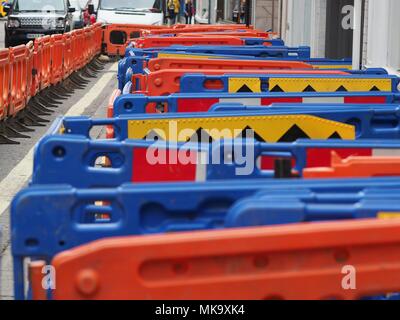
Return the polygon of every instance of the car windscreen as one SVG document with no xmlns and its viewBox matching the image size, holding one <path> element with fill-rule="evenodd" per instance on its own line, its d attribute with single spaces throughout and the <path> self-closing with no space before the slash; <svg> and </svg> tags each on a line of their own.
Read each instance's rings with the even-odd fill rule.
<svg viewBox="0 0 400 320">
<path fill-rule="evenodd" d="M 161 9 L 161 1 L 159 0 L 101 0 L 100 3 L 99 7 L 100 9 L 109 10 L 122 10 L 153 9 L 151 8 Z"/>
<path fill-rule="evenodd" d="M 14 3 L 13 7 L 13 11 L 20 12 L 43 12 L 62 11 L 66 11 L 66 7 L 65 2 L 64 0 L 15 0 Z"/>
</svg>

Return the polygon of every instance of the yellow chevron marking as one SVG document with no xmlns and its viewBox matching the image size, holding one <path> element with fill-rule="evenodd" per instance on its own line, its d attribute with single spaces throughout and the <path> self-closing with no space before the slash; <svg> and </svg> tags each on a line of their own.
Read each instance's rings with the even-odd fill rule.
<svg viewBox="0 0 400 320">
<path fill-rule="evenodd" d="M 240 92 L 240 90 L 243 86 L 247 86 L 253 93 L 261 93 L 261 80 L 258 78 L 229 78 L 229 85 L 228 89 L 229 93 L 235 93 Z"/>
<path fill-rule="evenodd" d="M 393 219 L 399 219 L 400 217 L 400 213 L 392 213 L 382 212 L 378 214 L 378 219 L 386 219 L 384 220 Z"/>
<path fill-rule="evenodd" d="M 354 79 L 338 78 L 277 78 L 271 77 L 269 81 L 269 88 L 272 89 L 277 85 L 285 92 L 303 92 L 309 85 L 317 92 L 336 92 L 340 86 L 343 86 L 346 90 L 356 92 L 369 92 L 373 87 L 377 87 L 380 91 L 387 92 L 392 92 L 392 83 L 391 79 L 366 79 L 358 78 Z"/>
<path fill-rule="evenodd" d="M 252 128 L 256 134 L 260 136 L 264 141 L 273 143 L 279 141 L 295 124 L 308 136 L 312 139 L 327 139 L 336 133 L 340 135 L 343 140 L 354 140 L 356 137 L 354 126 L 317 117 L 308 115 L 286 115 L 282 116 L 246 116 L 222 117 L 174 118 L 128 120 L 128 139 L 143 139 L 151 132 L 156 132 L 168 141 L 181 142 L 186 142 L 196 132 L 201 129 L 207 132 L 214 140 L 229 139 L 236 138 L 242 131 L 248 127 Z"/>
</svg>

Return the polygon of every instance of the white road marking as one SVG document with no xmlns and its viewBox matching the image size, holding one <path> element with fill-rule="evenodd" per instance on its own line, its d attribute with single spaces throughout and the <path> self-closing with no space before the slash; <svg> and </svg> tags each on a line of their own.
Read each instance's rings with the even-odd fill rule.
<svg viewBox="0 0 400 320">
<path fill-rule="evenodd" d="M 0 183 L 0 215 L 7 209 L 16 193 L 20 191 L 25 185 L 32 175 L 33 159 L 34 147 L 29 150 L 27 154 L 14 168 Z M 66 116 L 79 116 L 83 114 L 86 108 L 94 102 L 100 92 L 104 90 L 106 86 L 115 74 L 117 70 L 118 63 L 114 63 L 110 68 L 95 84 L 77 103 L 70 108 L 66 114 Z"/>
</svg>

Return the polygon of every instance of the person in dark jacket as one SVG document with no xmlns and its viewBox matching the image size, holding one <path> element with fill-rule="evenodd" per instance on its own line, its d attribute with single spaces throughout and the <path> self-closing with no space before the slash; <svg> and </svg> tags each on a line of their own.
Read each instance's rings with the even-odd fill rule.
<svg viewBox="0 0 400 320">
<path fill-rule="evenodd" d="M 194 8 L 193 4 L 191 0 L 186 0 L 185 6 L 185 10 L 184 15 L 185 13 L 186 24 L 192 24 L 192 18 L 194 15 Z"/>
</svg>

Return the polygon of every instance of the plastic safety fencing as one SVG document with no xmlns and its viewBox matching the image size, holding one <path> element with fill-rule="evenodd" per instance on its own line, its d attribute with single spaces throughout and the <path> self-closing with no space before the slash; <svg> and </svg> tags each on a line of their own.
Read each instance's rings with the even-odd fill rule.
<svg viewBox="0 0 400 320">
<path fill-rule="evenodd" d="M 359 299 L 384 293 L 399 291 L 400 283 L 397 275 L 400 271 L 397 251 L 400 243 L 400 221 L 360 221 L 325 223 L 314 225 L 298 225 L 230 230 L 143 237 L 130 237 L 101 240 L 57 255 L 52 262 L 57 275 L 57 287 L 53 294 L 53 299 L 72 300 L 86 299 L 113 300 L 169 299 L 182 300 L 224 300 L 228 299 L 249 300 L 280 300 Z M 42 270 L 47 262 L 39 261 L 29 265 L 34 299 L 47 300 L 47 294 L 42 285 Z M 358 277 L 356 290 L 342 290 L 342 270 L 347 264 L 355 267 Z M 108 277 L 109 270 L 120 270 L 112 277 Z M 382 268 L 389 271 L 382 278 Z M 377 235 L 371 240 L 370 234 Z"/>
<path fill-rule="evenodd" d="M 379 92 L 344 92 L 322 93 L 313 92 L 291 93 L 276 93 L 272 92 L 264 93 L 238 93 L 234 94 L 226 93 L 209 93 L 205 94 L 189 93 L 179 93 L 166 96 L 148 96 L 140 94 L 122 94 L 120 90 L 115 90 L 111 96 L 108 105 L 108 117 L 116 117 L 127 114 L 152 113 L 209 112 L 215 104 L 230 103 L 239 103 L 249 107 L 256 106 L 268 106 L 279 103 L 295 103 L 293 104 L 306 103 L 318 104 L 323 108 L 327 104 L 343 104 L 343 106 L 350 104 L 400 104 L 400 95 L 391 93 Z"/>
<path fill-rule="evenodd" d="M 101 65 L 92 60 L 100 53 L 102 32 L 101 23 L 82 29 L 67 33 L 41 37 L 27 44 L 0 50 L 0 83 L 1 87 L 0 116 L 0 144 L 20 144 L 12 139 L 29 138 L 26 134 L 34 130 L 29 127 L 41 126 L 48 121 L 41 117 L 51 114 L 52 110 L 60 100 L 68 97 L 70 92 L 77 88 L 81 88 L 87 81 L 75 72 L 82 71 L 82 76 L 88 73 L 87 68 L 95 72 L 100 70 Z"/>
<path fill-rule="evenodd" d="M 294 48 L 282 46 L 275 47 L 273 46 L 267 47 L 263 45 L 259 46 L 231 46 L 227 45 L 223 46 L 212 45 L 198 46 L 200 45 L 186 46 L 176 45 L 169 47 L 162 47 L 162 52 L 174 54 L 176 52 L 181 52 L 198 54 L 215 55 L 242 56 L 264 58 L 295 59 L 299 60 L 299 59 L 303 60 L 310 59 L 311 54 L 310 51 L 310 47 L 300 47 Z M 135 48 L 132 46 L 128 46 L 126 50 L 126 55 L 135 55 L 141 51 L 144 53 L 148 52 L 151 54 L 152 51 L 158 51 L 157 48 L 149 48 L 145 49 Z"/>
<path fill-rule="evenodd" d="M 312 141 L 300 140 L 290 143 L 267 144 L 258 142 L 234 140 L 208 144 L 147 142 L 128 140 L 124 142 L 91 140 L 80 136 L 67 135 L 49 135 L 39 143 L 36 149 L 32 185 L 65 184 L 81 188 L 90 188 L 117 187 L 125 183 L 162 182 L 202 182 L 215 180 L 305 178 L 340 178 L 386 176 L 400 176 L 400 158 L 391 155 L 400 152 L 400 145 L 397 140 L 332 141 Z M 108 159 L 108 167 L 98 165 L 101 158 Z M 383 164 L 395 164 L 391 166 L 378 167 Z M 353 176 L 349 175 L 353 169 Z"/>
<path fill-rule="evenodd" d="M 263 181 L 242 181 L 235 183 L 188 183 L 136 186 L 124 185 L 117 189 L 77 189 L 64 185 L 56 186 L 36 186 L 26 189 L 17 195 L 13 202 L 11 212 L 12 234 L 12 250 L 14 270 L 15 299 L 25 298 L 24 258 L 40 258 L 48 262 L 60 252 L 100 239 L 112 237 L 171 232 L 201 230 L 227 227 L 232 228 L 272 224 L 285 224 L 284 218 L 280 222 L 271 217 L 270 224 L 262 213 L 256 216 L 250 222 L 236 219 L 237 203 L 268 188 L 287 187 L 289 183 L 292 188 L 306 188 L 331 190 L 342 190 L 344 197 L 354 190 L 357 194 L 370 187 L 387 187 L 386 193 L 379 193 L 380 200 L 368 200 L 372 208 L 375 201 L 375 210 L 366 207 L 366 214 L 362 217 L 377 217 L 381 212 L 376 207 L 388 213 L 400 212 L 400 204 L 398 200 L 385 201 L 385 196 L 393 200 L 396 194 L 390 192 L 390 187 L 399 188 L 400 180 L 389 178 L 350 180 L 344 184 L 341 180 L 313 181 L 291 181 L 283 180 L 270 183 Z M 356 219 L 359 217 L 348 215 L 345 219 Z M 48 230 L 58 230 L 58 232 L 48 232 Z M 331 215 L 333 221 L 337 216 Z M 274 215 L 278 220 L 280 215 Z"/>
<path fill-rule="evenodd" d="M 321 74 L 297 75 L 293 75 L 303 71 L 289 71 L 283 76 L 279 76 L 273 73 L 269 76 L 259 76 L 254 74 L 240 75 L 229 74 L 221 75 L 204 74 L 198 73 L 186 74 L 181 77 L 180 92 L 191 92 L 202 93 L 225 92 L 234 93 L 251 92 L 255 93 L 266 92 L 283 92 L 287 93 L 296 92 L 387 92 L 398 93 L 398 87 L 400 79 L 396 76 L 386 75 L 348 75 Z"/>
<path fill-rule="evenodd" d="M 198 71 L 206 69 L 211 70 L 276 70 L 274 69 L 283 70 L 297 69 L 301 70 L 312 69 L 314 68 L 310 65 L 300 61 L 263 61 L 247 60 L 203 59 L 171 58 L 159 58 L 149 59 L 141 57 L 126 57 L 119 62 L 118 67 L 118 73 L 119 89 L 122 90 L 127 82 L 131 81 L 133 74 L 143 74 L 156 71 L 170 69 L 181 69 Z"/>
<path fill-rule="evenodd" d="M 115 24 L 104 26 L 103 35 L 103 39 L 102 52 L 110 56 L 117 56 L 124 55 L 127 41 L 131 39 L 140 37 L 141 31 L 145 29 L 148 30 L 161 29 L 165 27 L 161 26 L 138 25 Z"/>
<path fill-rule="evenodd" d="M 318 75 L 323 76 L 329 79 L 340 75 L 350 77 L 348 73 L 341 71 L 299 70 L 250 70 L 251 74 L 246 70 L 222 70 L 220 69 L 202 70 L 198 73 L 191 69 L 169 69 L 153 72 L 145 75 L 139 74 L 132 75 L 132 81 L 127 83 L 124 88 L 124 93 L 144 93 L 151 96 L 161 96 L 179 92 L 229 92 L 233 93 L 242 92 L 264 92 L 271 91 L 269 84 L 273 75 L 280 79 L 285 79 L 290 76 L 295 76 L 308 75 L 307 81 L 316 83 L 327 81 L 313 78 Z M 367 88 L 358 86 L 353 88 L 361 88 L 357 91 L 371 91 Z M 380 91 L 393 91 L 386 86 Z M 336 84 L 340 81 L 345 82 L 345 79 L 336 79 Z M 292 78 L 286 82 L 297 83 Z M 199 77 L 203 77 L 204 81 L 201 84 Z M 298 89 L 294 92 L 301 92 L 305 90 Z M 329 91 L 336 91 L 339 86 L 334 89 L 330 89 Z M 328 91 L 325 87 L 320 91 Z M 397 87 L 392 90 L 397 93 Z M 373 83 L 371 78 L 368 83 Z M 395 76 L 392 78 L 398 80 Z M 225 86 L 226 82 L 229 86 Z M 279 81 L 284 83 L 284 80 Z M 360 80 L 361 84 L 364 81 Z M 297 86 L 293 85 L 294 89 Z M 298 86 L 300 88 L 301 82 Z M 271 90 L 275 92 L 278 90 Z"/>
</svg>

